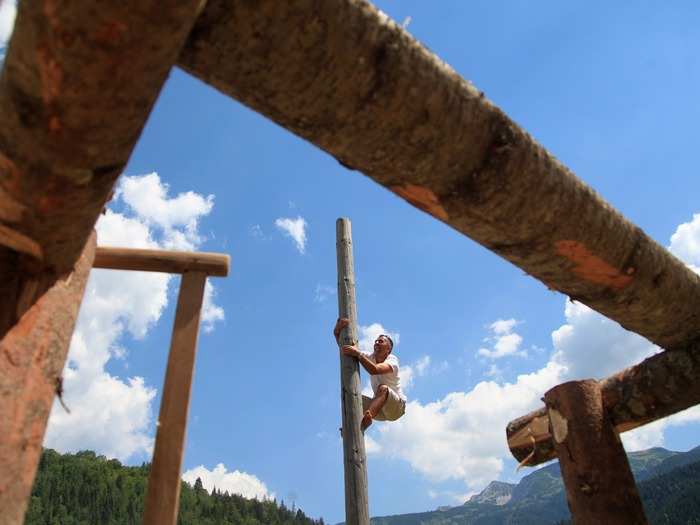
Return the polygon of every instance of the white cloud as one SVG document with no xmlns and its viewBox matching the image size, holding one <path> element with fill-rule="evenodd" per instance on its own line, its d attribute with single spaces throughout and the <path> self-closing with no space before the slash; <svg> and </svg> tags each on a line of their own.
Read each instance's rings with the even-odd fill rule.
<svg viewBox="0 0 700 525">
<path fill-rule="evenodd" d="M 262 239 L 266 239 L 261 227 L 259 224 L 255 224 L 251 226 L 250 225 L 249 232 L 250 236 L 254 238 Z"/>
<path fill-rule="evenodd" d="M 697 273 L 700 273 L 700 214 L 694 214 L 693 219 L 689 222 L 681 224 L 674 233 L 671 238 L 669 250 L 682 260 Z"/>
<path fill-rule="evenodd" d="M 147 225 L 161 229 L 163 234 L 162 248 L 178 250 L 192 250 L 203 241 L 198 232 L 198 222 L 201 217 L 209 214 L 213 207 L 214 195 L 205 197 L 191 191 L 179 194 L 171 199 L 168 195 L 169 186 L 161 181 L 157 173 L 152 173 L 143 176 L 131 177 L 125 177 L 119 186 L 117 196 L 122 198 L 129 208 Z"/>
<path fill-rule="evenodd" d="M 499 359 L 508 356 L 527 356 L 526 352 L 519 350 L 521 344 L 523 340 L 521 336 L 512 330 L 519 323 L 514 319 L 502 320 L 504 319 L 498 319 L 489 326 L 489 328 L 493 335 L 485 338 L 485 342 L 491 342 L 493 349 L 483 348 L 478 349 L 478 355 L 491 359 Z"/>
<path fill-rule="evenodd" d="M 336 295 L 337 291 L 336 291 L 335 287 L 318 283 L 316 286 L 314 294 L 314 302 L 319 303 L 323 303 L 330 297 Z"/>
<path fill-rule="evenodd" d="M 542 393 L 557 383 L 561 372 L 557 364 L 552 363 L 535 373 L 520 375 L 514 383 L 499 384 L 492 381 L 482 381 L 469 392 L 452 392 L 442 399 L 425 405 L 418 401 L 409 401 L 405 416 L 395 422 L 377 426 L 375 432 L 376 440 L 383 451 L 383 455 L 407 461 L 414 469 L 434 482 L 439 482 L 451 479 L 461 480 L 471 489 L 476 489 L 498 477 L 503 467 L 503 460 L 509 453 L 504 437 L 505 427 L 509 421 L 539 406 Z"/>
<path fill-rule="evenodd" d="M 360 350 L 366 353 L 373 353 L 374 343 L 377 338 L 378 337 L 383 334 L 387 335 L 392 338 L 395 346 L 398 346 L 400 339 L 400 335 L 398 332 L 394 332 L 387 330 L 379 323 L 373 323 L 369 325 L 361 325 L 358 327 L 359 343 Z"/>
<path fill-rule="evenodd" d="M 255 476 L 247 473 L 236 470 L 229 472 L 223 464 L 219 463 L 212 471 L 202 465 L 186 471 L 182 474 L 182 479 L 191 485 L 195 484 L 197 477 L 201 479 L 203 487 L 211 493 L 215 487 L 218 491 L 227 492 L 230 494 L 237 494 L 247 498 L 255 498 L 260 500 L 267 499 L 273 499 L 275 494 L 269 492 L 267 486 L 259 479 Z"/>
<path fill-rule="evenodd" d="M 107 363 L 113 358 L 125 358 L 128 352 L 122 345 L 122 338 L 127 334 L 138 339 L 146 337 L 150 328 L 159 320 L 168 302 L 168 288 L 172 276 L 160 273 L 94 270 L 89 279 L 64 371 L 64 400 L 71 411 L 68 415 L 57 402 L 53 406 L 44 445 L 62 451 L 72 451 L 89 448 L 106 455 L 124 460 L 135 455 L 150 455 L 153 443 L 152 434 L 154 387 L 147 385 L 142 377 L 119 378 L 106 371 Z M 96 227 L 99 245 L 144 248 L 161 248 L 167 241 L 167 228 L 178 231 L 170 218 L 166 227 L 140 215 L 129 216 L 109 210 L 99 220 Z M 205 328 L 223 317 L 223 310 L 212 302 L 213 289 L 209 289 L 203 314 Z M 190 217 L 180 214 L 180 228 L 187 228 L 201 216 L 201 210 L 193 209 Z M 125 177 L 122 182 L 131 188 L 139 185 L 143 177 Z M 166 194 L 164 187 L 155 189 L 159 198 Z M 126 198 L 126 193 L 118 192 L 116 198 Z M 130 206 L 131 210 L 141 210 L 139 206 Z M 187 234 L 196 237 L 196 229 Z M 152 191 L 148 184 L 141 189 Z M 165 207 L 171 205 L 166 198 Z"/>
<path fill-rule="evenodd" d="M 552 333 L 552 339 L 555 351 L 551 359 L 566 369 L 562 380 L 585 379 L 589 378 L 600 379 L 641 361 L 659 350 L 647 340 L 640 336 L 624 329 L 618 324 L 580 303 L 567 302 L 564 311 L 567 323 L 563 325 Z"/>
<path fill-rule="evenodd" d="M 13 31 L 16 16 L 17 8 L 15 0 L 0 0 L 0 48 L 4 48 L 7 44 Z M 1 50 L 0 53 L 0 60 L 4 54 Z"/>
<path fill-rule="evenodd" d="M 225 313 L 223 308 L 214 303 L 214 297 L 216 294 L 215 287 L 211 283 L 209 279 L 206 279 L 201 319 L 203 329 L 205 333 L 209 333 L 213 331 L 215 323 L 225 319 Z"/>
<path fill-rule="evenodd" d="M 277 218 L 274 224 L 287 235 L 293 239 L 299 253 L 304 254 L 307 240 L 306 230 L 307 226 L 306 220 L 299 215 L 296 219 L 286 218 Z"/>
<path fill-rule="evenodd" d="M 504 459 L 511 457 L 505 438 L 505 427 L 509 421 L 541 406 L 541 398 L 548 389 L 567 380 L 604 377 L 637 363 L 660 350 L 645 339 L 624 329 L 618 324 L 604 317 L 582 304 L 567 302 L 564 309 L 565 323 L 552 332 L 553 351 L 544 367 L 532 373 L 519 375 L 515 382 L 481 381 L 469 392 L 453 392 L 438 400 L 425 404 L 416 400 L 409 402 L 405 416 L 395 422 L 374 426 L 370 430 L 383 457 L 391 457 L 408 462 L 415 470 L 436 483 L 450 479 L 462 480 L 468 490 L 480 489 L 501 474 Z M 621 435 L 628 451 L 663 445 L 665 428 L 700 421 L 700 407 L 694 407 L 686 411 Z M 700 265 L 700 215 L 696 214 L 691 222 L 681 225 L 672 237 L 670 249 L 689 264 Z M 517 353 L 523 339 L 502 339 L 515 334 L 516 321 L 499 319 L 489 326 L 490 335 L 486 340 L 492 343 L 492 348 L 478 353 L 491 358 Z M 499 368 L 491 367 L 489 374 L 499 378 Z"/>
</svg>

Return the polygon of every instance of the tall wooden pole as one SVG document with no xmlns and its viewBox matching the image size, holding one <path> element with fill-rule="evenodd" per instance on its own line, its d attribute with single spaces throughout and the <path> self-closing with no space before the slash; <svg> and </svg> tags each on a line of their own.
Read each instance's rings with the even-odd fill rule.
<svg viewBox="0 0 700 525">
<path fill-rule="evenodd" d="M 340 354 L 341 382 L 342 427 L 345 485 L 346 525 L 369 525 L 366 459 L 364 439 L 360 426 L 362 410 L 361 384 L 357 359 Z M 340 218 L 336 221 L 337 245 L 338 290 L 339 316 L 350 320 L 350 324 L 341 334 L 339 341 L 341 345 L 357 343 L 357 320 L 355 296 L 355 285 L 351 230 L 350 219 Z"/>
<path fill-rule="evenodd" d="M 181 283 L 164 385 L 154 452 L 148 483 L 143 523 L 147 525 L 175 525 L 177 521 L 181 483 L 180 476 L 185 443 L 186 428 L 201 311 L 206 279 L 204 271 L 184 272 Z"/>
</svg>

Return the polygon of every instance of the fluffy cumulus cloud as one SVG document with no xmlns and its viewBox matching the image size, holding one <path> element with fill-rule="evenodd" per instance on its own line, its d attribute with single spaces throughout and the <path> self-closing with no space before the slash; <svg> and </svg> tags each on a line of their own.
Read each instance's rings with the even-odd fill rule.
<svg viewBox="0 0 700 525">
<path fill-rule="evenodd" d="M 255 498 L 260 500 L 267 499 L 273 499 L 275 494 L 269 492 L 267 486 L 255 476 L 237 470 L 231 471 L 227 471 L 226 467 L 220 462 L 212 471 L 201 465 L 183 473 L 182 479 L 193 486 L 198 478 L 201 480 L 204 488 L 211 493 L 215 487 L 218 491 L 227 492 L 230 494 L 237 494 L 247 498 Z"/>
<path fill-rule="evenodd" d="M 697 273 L 700 273 L 700 214 L 694 214 L 691 221 L 680 225 L 672 236 L 669 248 L 669 250 L 682 260 Z"/>
<path fill-rule="evenodd" d="M 521 336 L 512 330 L 519 323 L 514 319 L 510 319 L 506 320 L 500 319 L 491 324 L 489 328 L 491 335 L 485 338 L 484 342 L 489 343 L 492 348 L 485 348 L 483 347 L 478 350 L 478 355 L 491 359 L 498 359 L 509 356 L 527 356 L 526 352 L 520 349 L 523 340 Z"/>
<path fill-rule="evenodd" d="M 168 287 L 172 279 L 170 275 L 157 273 L 95 270 L 91 274 L 72 341 L 64 374 L 64 401 L 71 411 L 67 413 L 57 402 L 50 416 L 45 445 L 63 451 L 92 449 L 108 456 L 124 460 L 139 454 L 150 454 L 152 446 L 153 401 L 157 391 L 140 377 L 121 378 L 111 374 L 105 369 L 110 359 L 126 358 L 127 352 L 122 343 L 125 334 L 137 339 L 145 338 L 150 328 L 159 320 L 168 302 Z M 169 240 L 180 234 L 189 241 L 188 248 L 195 248 L 198 237 L 196 226 L 200 218 L 211 211 L 210 200 L 190 193 L 169 198 L 166 187 L 154 173 L 143 177 L 124 177 L 116 196 L 130 213 L 118 213 L 109 209 L 96 226 L 99 245 L 154 249 L 173 246 Z M 207 287 L 202 325 L 210 327 L 224 316 L 223 310 L 213 302 L 214 289 Z M 188 212 L 170 210 L 173 202 L 183 203 Z M 149 210 L 144 207 L 145 201 L 151 204 Z"/>
<path fill-rule="evenodd" d="M 552 351 L 546 364 L 535 372 L 519 375 L 512 383 L 494 380 L 481 381 L 469 392 L 453 392 L 435 401 L 409 400 L 405 416 L 394 423 L 374 426 L 368 432 L 373 444 L 367 451 L 407 462 L 417 471 L 436 483 L 451 479 L 464 481 L 466 492 L 482 489 L 484 485 L 501 474 L 505 458 L 511 458 L 504 437 L 504 429 L 509 421 L 542 405 L 541 396 L 550 388 L 567 380 L 604 377 L 640 361 L 660 350 L 646 340 L 579 303 L 567 302 L 564 309 L 565 323 L 552 332 Z M 621 435 L 628 451 L 663 445 L 665 430 L 670 426 L 700 422 L 700 407 L 695 407 L 681 413 Z M 517 321 L 500 319 L 488 326 L 489 333 L 486 339 L 490 347 L 478 353 L 492 359 L 517 355 L 523 340 L 515 331 Z M 680 226 L 672 237 L 669 249 L 697 271 L 700 264 L 700 213 L 690 221 Z M 499 367 L 492 367 L 490 376 L 500 377 Z"/>
<path fill-rule="evenodd" d="M 306 221 L 303 217 L 299 216 L 295 219 L 289 218 L 280 218 L 276 219 L 275 224 L 278 228 L 293 240 L 297 249 L 301 255 L 305 253 L 307 238 L 306 230 L 308 225 Z"/>
<path fill-rule="evenodd" d="M 192 250 L 203 241 L 198 232 L 198 223 L 201 217 L 209 214 L 213 207 L 214 196 L 210 195 L 206 197 L 190 191 L 179 194 L 172 198 L 168 197 L 169 186 L 163 183 L 156 172 L 139 177 L 128 177 L 124 178 L 118 189 L 117 196 L 121 196 L 127 205 L 142 222 L 162 232 L 162 239 L 161 244 L 163 248 L 178 250 Z"/>
</svg>

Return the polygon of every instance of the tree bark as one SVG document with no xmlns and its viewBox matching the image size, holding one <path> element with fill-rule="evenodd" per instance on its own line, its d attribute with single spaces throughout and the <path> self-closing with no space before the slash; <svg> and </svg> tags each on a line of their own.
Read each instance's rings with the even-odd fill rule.
<svg viewBox="0 0 700 525">
<path fill-rule="evenodd" d="M 73 272 L 53 284 L 24 314 L 20 320 L 0 341 L 0 525 L 19 525 L 23 523 L 41 453 L 45 430 L 55 396 L 61 393 L 63 371 L 74 327 L 94 256 L 95 238 L 94 233 L 87 243 Z"/>
<path fill-rule="evenodd" d="M 369 525 L 368 495 L 366 461 L 364 438 L 360 425 L 362 414 L 362 404 L 361 385 L 358 360 L 340 353 L 342 428 L 344 468 L 346 525 Z M 352 245 L 351 224 L 348 218 L 339 218 L 336 223 L 337 245 L 338 289 L 339 317 L 349 319 L 350 324 L 342 333 L 339 341 L 341 345 L 357 344 L 357 322 L 354 269 Z"/>
<path fill-rule="evenodd" d="M 482 93 L 365 0 L 311 0 L 238 2 L 234 0 L 209 0 L 177 62 L 185 70 L 328 152 L 349 169 L 359 170 L 414 205 L 504 257 L 548 286 L 584 303 L 666 349 L 684 347 L 700 337 L 700 278 L 608 205 L 494 105 Z"/>
<path fill-rule="evenodd" d="M 552 389 L 545 394 L 545 402 L 549 413 L 550 428 L 560 465 L 572 518 L 575 525 L 641 525 L 647 523 L 643 508 L 625 452 L 619 437 L 605 415 L 600 386 L 594 379 L 565 383 Z"/>
<path fill-rule="evenodd" d="M 31 1 L 19 2 L 15 27 L 0 76 L 0 243 L 0 301 L 0 336 L 13 326 L 26 308 L 59 278 L 72 269 L 112 191 L 115 181 L 125 166 L 159 92 L 201 8 L 202 0 L 149 0 L 100 3 L 81 1 L 64 3 Z"/>
<path fill-rule="evenodd" d="M 696 344 L 684 350 L 661 352 L 636 365 L 614 374 L 600 382 L 604 407 L 606 415 L 619 434 L 684 410 L 700 403 L 700 344 Z M 525 465 L 533 466 L 555 458 L 556 454 L 549 430 L 549 422 L 546 407 L 509 422 L 506 430 L 509 446 L 514 457 Z"/>
</svg>

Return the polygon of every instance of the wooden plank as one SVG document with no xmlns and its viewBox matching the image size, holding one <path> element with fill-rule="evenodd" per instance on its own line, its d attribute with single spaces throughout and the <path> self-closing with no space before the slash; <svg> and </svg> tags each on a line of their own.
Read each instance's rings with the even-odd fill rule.
<svg viewBox="0 0 700 525">
<path fill-rule="evenodd" d="M 224 277 L 228 275 L 230 260 L 228 254 L 200 252 L 191 252 L 104 247 L 97 247 L 94 264 L 94 268 L 173 273 L 184 273 L 190 271 L 199 271 L 211 276 Z"/>
<path fill-rule="evenodd" d="M 618 435 L 608 420 L 604 410 L 600 385 L 594 379 L 564 383 L 545 393 L 545 402 L 549 413 L 550 427 L 561 470 L 573 523 L 577 525 L 643 525 L 647 523 L 643 508 L 625 452 Z"/>
<path fill-rule="evenodd" d="M 342 426 L 346 521 L 346 525 L 369 525 L 368 494 L 366 455 L 363 435 L 360 424 L 362 416 L 362 403 L 361 386 L 358 359 L 340 353 Z M 357 314 L 355 296 L 355 284 L 351 224 L 348 218 L 339 218 L 336 223 L 339 318 L 348 318 L 350 324 L 341 334 L 339 345 L 348 345 L 357 344 Z"/>
<path fill-rule="evenodd" d="M 80 305 L 94 256 L 95 238 L 94 234 L 89 239 L 73 272 L 56 281 L 24 314 L 16 325 L 4 335 L 0 343 L 0 525 L 19 525 L 23 523 L 41 453 L 45 430 L 64 366 Z"/>
<path fill-rule="evenodd" d="M 27 307 L 65 273 L 71 271 L 133 149 L 159 92 L 203 4 L 203 0 L 135 0 L 101 3 L 85 0 L 58 4 L 35 1 L 18 2 L 16 21 L 0 76 L 0 223 L 0 305 L 0 337 L 18 321 L 17 303 L 24 297 Z"/>
<path fill-rule="evenodd" d="M 205 272 L 186 272 L 182 277 L 162 397 L 153 459 L 149 476 L 143 523 L 147 525 L 176 525 L 179 506 L 180 478 L 185 442 L 187 421 L 199 328 L 199 324 L 206 277 Z"/>
<path fill-rule="evenodd" d="M 519 267 L 548 286 L 580 301 L 666 349 L 683 348 L 700 337 L 700 278 L 611 207 L 466 80 L 368 2 L 356 0 L 309 0 L 240 2 L 233 0 L 209 0 L 177 62 L 182 68 L 329 153 L 348 169 L 358 170 L 418 208 L 453 227 Z"/>
<path fill-rule="evenodd" d="M 606 414 L 618 433 L 625 432 L 689 408 L 700 403 L 700 342 L 681 350 L 661 352 L 635 365 L 600 381 Z M 542 408 L 508 423 L 506 431 L 509 448 L 516 459 L 525 465 L 533 466 L 555 458 L 556 454 L 549 430 L 548 414 L 546 408 Z"/>
</svg>

